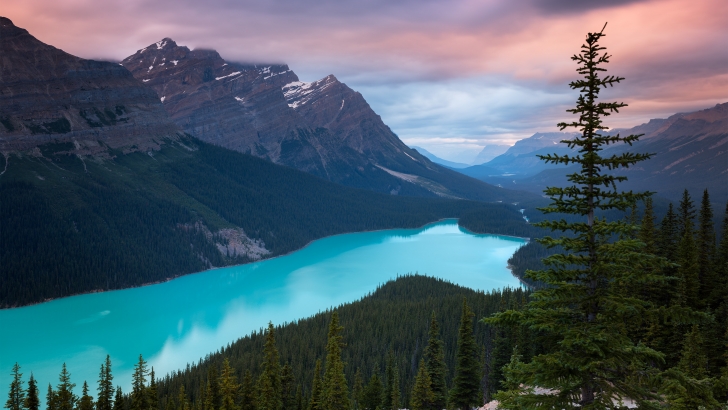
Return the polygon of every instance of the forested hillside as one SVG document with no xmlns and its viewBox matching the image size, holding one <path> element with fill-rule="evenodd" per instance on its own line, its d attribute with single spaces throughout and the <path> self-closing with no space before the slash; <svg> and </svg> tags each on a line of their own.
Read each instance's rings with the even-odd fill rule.
<svg viewBox="0 0 728 410">
<path fill-rule="evenodd" d="M 111 150 L 112 158 L 70 155 L 71 143 L 42 145 L 35 155 L 11 155 L 1 159 L 0 168 L 8 167 L 0 179 L 0 258 L 3 262 L 0 307 L 16 306 L 83 292 L 122 288 L 160 281 L 212 267 L 243 263 L 292 251 L 324 236 L 348 232 L 393 228 L 414 228 L 445 217 L 457 217 L 477 210 L 479 217 L 498 223 L 491 226 L 480 223 L 478 231 L 509 234 L 526 225 L 513 205 L 432 198 L 401 197 L 344 187 L 305 173 L 251 156 L 216 147 L 192 138 L 169 142 L 158 151 L 125 153 Z"/>
</svg>

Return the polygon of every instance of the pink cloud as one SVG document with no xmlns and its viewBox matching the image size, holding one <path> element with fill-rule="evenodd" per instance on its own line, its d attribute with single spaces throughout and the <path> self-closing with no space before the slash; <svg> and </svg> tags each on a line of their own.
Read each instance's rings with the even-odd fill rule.
<svg viewBox="0 0 728 410">
<path fill-rule="evenodd" d="M 532 88 L 545 95 L 572 95 L 565 85 L 575 77 L 575 64 L 568 58 L 577 51 L 587 31 L 599 30 L 605 21 L 609 22 L 603 42 L 614 56 L 609 71 L 628 78 L 623 85 L 604 94 L 608 97 L 624 100 L 631 106 L 619 122 L 643 121 L 650 117 L 709 106 L 728 100 L 728 52 L 728 2 L 721 0 L 671 0 L 649 1 L 617 0 L 610 2 L 567 0 L 482 1 L 476 0 L 324 0 L 313 2 L 294 0 L 262 1 L 215 0 L 204 2 L 189 0 L 71 0 L 57 1 L 27 0 L 20 2 L 2 1 L 2 13 L 41 40 L 81 57 L 121 59 L 166 36 L 185 46 L 215 48 L 227 60 L 288 63 L 306 81 L 332 73 L 355 88 L 382 87 L 392 91 L 389 98 L 398 99 L 397 86 L 413 82 L 422 86 L 474 79 L 473 85 L 498 82 L 500 87 Z M 532 123 L 556 122 L 553 97 L 543 97 L 543 109 L 530 111 L 544 117 L 528 120 Z M 385 111 L 392 107 L 402 119 L 402 110 L 380 100 L 372 105 Z M 533 107 L 524 103 L 518 115 Z M 503 132 L 531 132 L 531 128 Z M 565 105 L 574 99 L 560 97 Z M 383 91 L 374 98 L 387 98 Z"/>
</svg>

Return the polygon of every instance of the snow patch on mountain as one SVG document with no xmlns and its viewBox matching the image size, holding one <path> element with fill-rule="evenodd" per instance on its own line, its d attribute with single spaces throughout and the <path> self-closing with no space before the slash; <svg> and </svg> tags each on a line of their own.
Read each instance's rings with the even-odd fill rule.
<svg viewBox="0 0 728 410">
<path fill-rule="evenodd" d="M 336 83 L 336 78 L 332 76 L 328 76 L 323 79 L 310 83 L 298 81 L 287 84 L 282 87 L 282 90 L 289 106 L 290 107 L 295 109 L 307 103 L 324 92 L 328 88 Z M 343 108 L 343 99 L 341 109 Z"/>
<path fill-rule="evenodd" d="M 230 74 L 223 76 L 214 78 L 217 80 L 219 80 L 230 77 L 235 76 L 242 73 L 241 71 L 237 71 Z"/>
</svg>

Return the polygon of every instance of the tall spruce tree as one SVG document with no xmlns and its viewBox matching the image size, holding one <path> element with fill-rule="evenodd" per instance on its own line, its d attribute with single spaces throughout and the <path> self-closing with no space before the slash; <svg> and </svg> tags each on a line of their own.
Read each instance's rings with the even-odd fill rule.
<svg viewBox="0 0 728 410">
<path fill-rule="evenodd" d="M 395 359 L 394 350 L 390 347 L 387 355 L 385 367 L 384 377 L 384 381 L 382 401 L 381 405 L 383 410 L 388 410 L 392 408 L 392 386 L 394 379 L 394 368 L 396 364 Z"/>
<path fill-rule="evenodd" d="M 255 410 L 257 407 L 257 398 L 255 392 L 255 385 L 252 374 L 250 370 L 246 370 L 243 379 L 241 387 L 241 410 Z"/>
<path fill-rule="evenodd" d="M 511 389 L 497 396 L 503 408 L 568 408 L 611 409 L 621 399 L 632 398 L 645 408 L 658 398 L 651 390 L 652 373 L 643 371 L 649 363 L 661 363 L 664 357 L 658 352 L 635 342 L 626 335 L 625 325 L 639 319 L 651 308 L 649 303 L 620 291 L 650 285 L 665 280 L 652 272 L 665 261 L 643 252 L 644 243 L 628 237 L 637 229 L 626 220 L 609 221 L 597 215 L 599 211 L 616 209 L 624 212 L 649 196 L 649 193 L 620 192 L 616 186 L 627 177 L 610 174 L 615 169 L 628 167 L 650 158 L 649 154 L 624 153 L 602 158 L 600 152 L 608 144 L 624 143 L 631 144 L 639 139 L 639 135 L 622 136 L 605 134 L 602 118 L 616 112 L 627 104 L 597 102 L 600 90 L 620 82 L 624 78 L 603 74 L 610 57 L 598 42 L 604 35 L 604 27 L 601 32 L 589 33 L 579 53 L 571 58 L 579 64 L 577 71 L 582 78 L 570 83 L 570 88 L 581 90 L 575 108 L 567 111 L 579 116 L 577 121 L 559 124 L 560 129 L 576 127 L 582 135 L 561 142 L 578 151 L 576 155 L 540 155 L 547 163 L 580 165 L 579 171 L 568 175 L 571 186 L 547 188 L 545 192 L 553 202 L 543 212 L 575 215 L 583 219 L 572 223 L 564 219 L 539 222 L 537 226 L 570 234 L 555 238 L 547 236 L 539 241 L 550 248 L 560 246 L 565 252 L 545 258 L 546 270 L 528 272 L 527 277 L 548 285 L 535 292 L 525 310 L 500 313 L 489 319 L 489 323 L 526 325 L 558 342 L 558 347 L 550 352 L 534 356 L 530 362 L 514 364 L 509 370 Z M 546 394 L 536 391 L 535 387 L 550 389 L 559 394 Z"/>
<path fill-rule="evenodd" d="M 113 379 L 111 368 L 111 363 L 110 356 L 107 354 L 105 361 L 101 366 L 99 374 L 98 389 L 97 387 L 98 395 L 96 403 L 96 410 L 112 410 L 114 394 Z"/>
<path fill-rule="evenodd" d="M 56 394 L 52 387 L 50 383 L 49 383 L 46 396 L 46 410 L 57 410 L 57 403 Z"/>
<path fill-rule="evenodd" d="M 148 372 L 147 367 L 147 363 L 140 354 L 137 364 L 135 366 L 132 376 L 131 410 L 148 410 L 149 402 L 146 385 Z"/>
<path fill-rule="evenodd" d="M 402 408 L 401 403 L 401 393 L 400 384 L 399 369 L 396 363 L 393 368 L 391 386 L 390 392 L 391 396 L 390 401 L 390 410 L 398 410 Z"/>
<path fill-rule="evenodd" d="M 182 384 L 178 392 L 177 401 L 177 406 L 178 410 L 190 410 L 190 404 L 185 392 L 184 385 L 185 384 Z"/>
<path fill-rule="evenodd" d="M 352 388 L 352 404 L 351 408 L 354 410 L 358 410 L 362 408 L 361 405 L 363 401 L 364 393 L 364 385 L 362 373 L 360 368 L 357 368 L 354 377 L 354 382 Z"/>
<path fill-rule="evenodd" d="M 61 372 L 59 375 L 59 383 L 54 394 L 55 410 L 73 410 L 77 401 L 77 396 L 72 392 L 76 385 L 71 383 L 70 374 L 68 371 L 65 363 L 63 363 Z"/>
<path fill-rule="evenodd" d="M 699 251 L 694 236 L 694 215 L 695 213 L 689 193 L 685 189 L 679 208 L 679 232 L 680 236 L 677 251 L 677 260 L 678 266 L 677 271 L 678 281 L 678 296 L 682 305 L 695 309 L 700 308 L 702 304 L 700 300 L 699 255 Z"/>
<path fill-rule="evenodd" d="M 293 371 L 289 363 L 287 363 L 282 367 L 281 374 L 281 381 L 282 401 L 283 409 L 293 409 L 295 406 L 295 380 L 294 376 Z"/>
<path fill-rule="evenodd" d="M 25 390 L 23 386 L 24 382 L 22 379 L 22 373 L 20 373 L 20 365 L 16 362 L 12 370 L 12 379 L 8 393 L 8 398 L 4 407 L 9 410 L 25 410 Z"/>
<path fill-rule="evenodd" d="M 150 381 L 149 385 L 147 389 L 148 403 L 148 410 L 159 410 L 159 395 L 156 381 L 155 376 L 154 368 L 152 366 L 150 373 Z"/>
<path fill-rule="evenodd" d="M 434 397 L 433 404 L 434 408 L 440 410 L 445 408 L 447 403 L 447 390 L 446 379 L 448 371 L 444 356 L 444 344 L 440 337 L 440 329 L 433 310 L 431 318 L 428 343 L 424 350 L 423 355 L 426 369 L 429 375 L 431 383 L 431 387 Z"/>
<path fill-rule="evenodd" d="M 341 335 L 343 327 L 339 325 L 339 321 L 338 312 L 334 311 L 330 322 L 328 335 L 326 363 L 325 368 L 323 384 L 323 391 L 322 410 L 348 410 L 350 406 L 348 386 L 344 373 L 344 364 L 341 357 L 343 344 L 343 339 Z"/>
<path fill-rule="evenodd" d="M 114 410 L 125 410 L 126 405 L 124 399 L 121 387 L 117 386 L 114 398 L 113 409 Z"/>
<path fill-rule="evenodd" d="M 380 369 L 376 368 L 373 373 L 364 391 L 364 396 L 362 402 L 362 409 L 367 410 L 375 410 L 382 407 L 383 388 L 381 380 L 378 374 Z"/>
<path fill-rule="evenodd" d="M 37 383 L 32 373 L 31 374 L 28 383 L 27 393 L 25 400 L 25 408 L 28 410 L 39 410 L 40 406 L 39 394 L 39 390 L 37 386 Z"/>
<path fill-rule="evenodd" d="M 431 378 L 423 357 L 419 364 L 418 372 L 416 376 L 411 396 L 411 404 L 410 408 L 413 410 L 442 410 L 444 407 L 435 407 L 435 396 L 433 391 Z"/>
<path fill-rule="evenodd" d="M 322 370 L 321 359 L 317 360 L 315 365 L 313 378 L 311 390 L 311 396 L 309 401 L 308 410 L 323 410 L 323 383 L 321 378 L 321 374 Z"/>
<path fill-rule="evenodd" d="M 707 307 L 713 310 L 717 308 L 720 302 L 719 298 L 714 298 L 715 295 L 713 290 L 719 281 L 715 265 L 714 267 L 716 252 L 716 238 L 715 229 L 713 223 L 713 212 L 709 196 L 709 191 L 705 189 L 703 195 L 698 220 L 697 245 L 699 250 L 698 261 L 698 269 L 700 288 L 700 293 L 699 297 L 703 307 Z"/>
<path fill-rule="evenodd" d="M 261 374 L 258 382 L 259 390 L 257 405 L 258 410 L 278 410 L 282 408 L 281 385 L 281 370 L 279 354 L 276 344 L 275 333 L 275 329 L 271 321 L 269 324 L 266 334 L 264 348 L 264 355 Z"/>
<path fill-rule="evenodd" d="M 453 381 L 453 386 L 450 392 L 449 401 L 451 407 L 462 410 L 471 409 L 482 404 L 482 397 L 480 393 L 481 367 L 479 356 L 480 350 L 477 346 L 473 332 L 473 320 L 474 314 L 467 304 L 467 300 L 463 297 L 463 303 L 461 320 L 458 335 L 455 374 Z"/>
<path fill-rule="evenodd" d="M 85 380 L 82 389 L 82 394 L 78 402 L 77 406 L 77 410 L 94 410 L 94 403 L 93 399 L 89 394 L 89 390 L 88 385 Z"/>
<path fill-rule="evenodd" d="M 240 410 L 236 403 L 238 394 L 240 387 L 234 374 L 234 371 L 230 365 L 228 357 L 223 360 L 223 365 L 219 381 L 220 388 L 221 402 L 220 410 Z M 288 409 L 293 407 L 284 407 Z"/>
</svg>

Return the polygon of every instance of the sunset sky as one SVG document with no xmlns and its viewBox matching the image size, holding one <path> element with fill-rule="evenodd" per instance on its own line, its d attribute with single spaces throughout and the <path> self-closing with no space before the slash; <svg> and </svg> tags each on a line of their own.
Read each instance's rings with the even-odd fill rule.
<svg viewBox="0 0 728 410">
<path fill-rule="evenodd" d="M 599 31 L 608 20 L 604 44 L 613 56 L 609 73 L 627 77 L 623 84 L 602 94 L 604 98 L 627 102 L 630 106 L 606 122 L 613 127 L 633 126 L 653 118 L 705 108 L 728 101 L 728 1 L 722 0 L 478 0 L 205 0 L 0 0 L 0 13 L 41 40 L 80 57 L 119 60 L 166 36 L 191 48 L 215 48 L 226 60 L 248 62 L 284 62 L 304 81 L 313 81 L 331 73 L 365 97 L 372 107 L 405 143 L 423 147 L 447 159 L 468 163 L 485 144 L 511 144 L 538 131 L 557 131 L 555 123 L 571 118 L 564 110 L 572 106 L 578 94 L 566 85 L 576 76 L 570 56 L 578 51 L 587 31 Z"/>
</svg>

